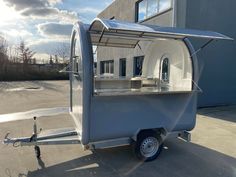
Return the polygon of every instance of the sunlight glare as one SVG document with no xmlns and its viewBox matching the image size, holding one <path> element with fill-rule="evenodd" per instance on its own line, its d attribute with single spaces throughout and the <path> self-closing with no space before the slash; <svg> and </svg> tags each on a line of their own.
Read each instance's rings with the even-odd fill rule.
<svg viewBox="0 0 236 177">
<path fill-rule="evenodd" d="M 18 19 L 20 17 L 19 13 L 17 13 L 14 9 L 7 6 L 3 1 L 4 0 L 0 0 L 0 26 L 7 25 L 8 23 Z"/>
</svg>

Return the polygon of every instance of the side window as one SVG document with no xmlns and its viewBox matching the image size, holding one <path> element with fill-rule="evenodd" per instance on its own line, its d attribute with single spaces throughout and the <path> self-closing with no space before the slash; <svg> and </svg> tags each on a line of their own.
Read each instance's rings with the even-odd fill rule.
<svg viewBox="0 0 236 177">
<path fill-rule="evenodd" d="M 134 57 L 134 76 L 141 76 L 142 74 L 142 70 L 144 58 L 144 56 L 136 56 L 138 57 Z"/>
<path fill-rule="evenodd" d="M 146 15 L 148 15 L 146 13 L 147 1 L 145 0 L 143 1 L 142 1 L 138 3 L 137 2 L 137 7 L 136 8 L 138 12 L 136 12 L 137 14 L 137 21 L 141 21 L 146 19 Z"/>
<path fill-rule="evenodd" d="M 82 59 L 80 51 L 80 43 L 78 39 L 77 40 L 77 36 L 75 33 L 75 36 L 73 44 L 73 48 L 72 63 L 73 74 L 76 76 L 78 76 L 77 78 L 80 80 L 82 80 L 83 70 L 82 63 Z"/>
<path fill-rule="evenodd" d="M 74 38 L 73 45 L 73 51 L 72 55 L 73 53 L 72 58 L 72 69 L 73 73 L 77 73 L 78 71 L 78 64 L 76 54 L 76 41 L 77 43 L 76 33 Z"/>
<path fill-rule="evenodd" d="M 153 15 L 158 13 L 158 1 L 156 0 L 148 0 L 147 3 L 147 17 L 149 17 L 153 16 Z"/>
<path fill-rule="evenodd" d="M 114 74 L 114 60 L 110 60 L 106 61 L 101 61 L 100 64 L 100 74 Z"/>
<path fill-rule="evenodd" d="M 161 80 L 164 82 L 169 82 L 169 65 L 170 67 L 169 63 L 169 59 L 168 58 L 164 58 L 162 61 L 161 68 Z"/>
<path fill-rule="evenodd" d="M 119 65 L 120 68 L 118 69 L 120 70 L 120 74 L 118 74 L 122 77 L 125 77 L 126 75 L 126 58 L 122 58 L 121 60 L 120 58 Z"/>
<path fill-rule="evenodd" d="M 159 0 L 159 2 L 158 11 L 161 12 L 165 11 L 165 10 L 170 8 L 171 6 L 171 0 Z"/>
</svg>

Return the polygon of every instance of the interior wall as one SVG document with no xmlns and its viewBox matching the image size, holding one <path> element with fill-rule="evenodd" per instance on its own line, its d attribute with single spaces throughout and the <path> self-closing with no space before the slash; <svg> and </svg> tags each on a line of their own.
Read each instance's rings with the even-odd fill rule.
<svg viewBox="0 0 236 177">
<path fill-rule="evenodd" d="M 182 87 L 186 88 L 191 89 L 192 71 L 192 64 L 190 58 L 189 53 L 184 43 L 180 41 L 172 40 L 159 40 L 155 42 L 153 42 L 146 48 L 144 61 L 143 66 L 143 72 L 142 77 L 153 78 L 159 78 L 160 80 L 161 65 L 161 61 L 165 58 L 169 58 L 170 66 L 169 81 L 169 85 L 173 87 Z M 147 46 L 145 43 L 140 45 L 142 46 Z"/>
<path fill-rule="evenodd" d="M 119 78 L 119 58 L 126 58 L 126 65 L 127 63 L 126 72 L 126 78 L 133 78 L 133 70 L 134 56 L 145 56 L 144 59 L 142 74 L 142 77 L 147 78 L 160 78 L 161 66 L 161 60 L 167 57 L 170 63 L 169 83 L 168 85 L 173 88 L 182 88 L 185 90 L 191 90 L 192 86 L 192 65 L 188 50 L 183 42 L 178 40 L 165 40 L 161 39 L 153 41 L 142 41 L 133 49 L 127 49 L 108 47 L 100 47 L 100 51 L 98 55 L 98 61 L 107 60 L 114 60 L 114 78 Z M 98 62 L 98 67 L 97 72 L 98 70 L 98 77 L 100 74 L 100 62 Z"/>
</svg>

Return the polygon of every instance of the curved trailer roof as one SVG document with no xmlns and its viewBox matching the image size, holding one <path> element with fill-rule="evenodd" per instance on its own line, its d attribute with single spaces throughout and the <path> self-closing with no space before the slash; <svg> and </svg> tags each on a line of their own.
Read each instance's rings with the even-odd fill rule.
<svg viewBox="0 0 236 177">
<path fill-rule="evenodd" d="M 92 23 L 89 29 L 91 36 L 92 43 L 95 45 L 103 46 L 120 47 L 133 48 L 137 45 L 140 40 L 152 40 L 156 38 L 164 38 L 179 39 L 183 39 L 188 37 L 201 38 L 213 40 L 233 40 L 232 38 L 216 32 L 186 29 L 182 29 L 173 27 L 163 27 L 151 25 L 145 25 L 136 23 L 132 23 L 123 21 L 102 19 L 96 18 Z"/>
</svg>

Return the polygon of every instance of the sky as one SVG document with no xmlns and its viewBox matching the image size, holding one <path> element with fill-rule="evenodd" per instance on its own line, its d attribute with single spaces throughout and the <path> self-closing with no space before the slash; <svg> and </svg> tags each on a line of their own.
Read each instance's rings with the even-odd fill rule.
<svg viewBox="0 0 236 177">
<path fill-rule="evenodd" d="M 27 46 L 32 50 L 36 52 L 35 57 L 39 58 L 38 59 L 47 57 L 54 54 L 57 47 L 65 43 L 69 43 L 70 39 L 70 36 L 73 24 L 74 23 L 79 20 L 83 21 L 85 23 L 90 23 L 96 16 L 100 12 L 110 4 L 112 3 L 112 0 L 0 0 L 0 36 L 4 37 L 7 41 L 9 46 L 15 46 L 19 44 L 21 40 L 24 40 Z"/>
</svg>

